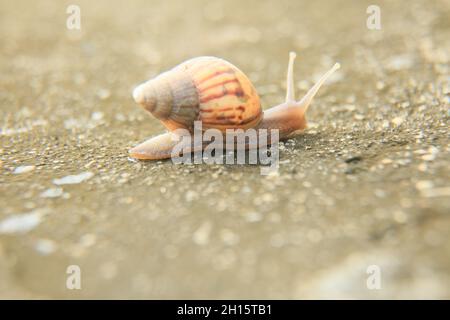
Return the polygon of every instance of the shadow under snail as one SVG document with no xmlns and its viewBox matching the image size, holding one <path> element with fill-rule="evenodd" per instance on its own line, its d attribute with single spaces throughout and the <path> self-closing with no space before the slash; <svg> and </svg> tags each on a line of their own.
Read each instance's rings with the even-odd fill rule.
<svg viewBox="0 0 450 320">
<path fill-rule="evenodd" d="M 279 130 L 279 139 L 284 140 L 299 134 L 305 129 L 307 125 L 305 115 L 309 105 L 321 86 L 340 66 L 337 62 L 330 70 L 323 75 L 301 100 L 295 101 L 294 89 L 293 66 L 296 55 L 293 51 L 289 56 L 289 61 L 287 73 L 287 90 L 285 102 L 263 111 L 260 103 L 260 99 L 252 83 L 244 73 L 232 64 L 222 59 L 214 57 L 199 57 L 188 60 L 175 67 L 140 85 L 133 90 L 133 99 L 155 117 L 156 116 L 169 131 L 150 139 L 129 150 L 130 156 L 134 158 L 151 160 L 171 158 L 173 149 L 178 142 L 180 137 L 176 136 L 179 129 L 192 133 L 194 129 L 194 121 L 201 121 L 202 130 L 217 129 L 225 135 L 227 129 L 253 129 Z"/>
</svg>

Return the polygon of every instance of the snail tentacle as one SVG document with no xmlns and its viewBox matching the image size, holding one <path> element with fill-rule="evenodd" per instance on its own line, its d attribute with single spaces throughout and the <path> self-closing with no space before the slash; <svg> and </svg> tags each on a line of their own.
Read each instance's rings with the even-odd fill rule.
<svg viewBox="0 0 450 320">
<path fill-rule="evenodd" d="M 340 68 L 340 64 L 339 63 L 335 63 L 335 65 L 322 76 L 316 83 L 306 94 L 300 101 L 296 103 L 299 107 L 303 108 L 305 113 L 307 113 L 306 112 L 314 97 L 317 93 L 320 88 L 324 83 L 334 72 Z"/>
<path fill-rule="evenodd" d="M 287 86 L 286 101 L 287 103 L 291 102 L 295 102 L 295 91 L 294 86 L 295 88 L 294 82 L 293 69 L 294 65 L 294 61 L 296 57 L 296 53 L 294 52 L 290 52 L 289 55 L 289 59 L 287 75 Z"/>
</svg>

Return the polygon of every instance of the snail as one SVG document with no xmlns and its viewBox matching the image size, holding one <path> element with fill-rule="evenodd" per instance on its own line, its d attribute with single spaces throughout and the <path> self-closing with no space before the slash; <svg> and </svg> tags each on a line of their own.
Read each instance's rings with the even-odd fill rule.
<svg viewBox="0 0 450 320">
<path fill-rule="evenodd" d="M 337 63 L 319 79 L 317 83 L 311 88 L 301 100 L 295 101 L 294 88 L 293 67 L 296 56 L 295 52 L 290 52 L 287 74 L 287 90 L 285 102 L 263 111 L 258 93 L 246 75 L 234 65 L 222 59 L 214 57 L 199 57 L 188 60 L 150 80 L 141 84 L 134 89 L 133 94 L 134 100 L 155 117 L 169 130 L 136 146 L 129 151 L 130 156 L 137 159 L 153 160 L 171 158 L 172 150 L 178 142 L 177 129 L 183 129 L 188 132 L 192 133 L 194 129 L 194 121 L 201 121 L 202 130 L 216 129 L 225 134 L 227 129 L 253 129 L 279 130 L 279 139 L 284 140 L 303 132 L 307 125 L 305 115 L 308 108 L 319 89 L 330 76 L 334 72 L 341 66 Z"/>
</svg>

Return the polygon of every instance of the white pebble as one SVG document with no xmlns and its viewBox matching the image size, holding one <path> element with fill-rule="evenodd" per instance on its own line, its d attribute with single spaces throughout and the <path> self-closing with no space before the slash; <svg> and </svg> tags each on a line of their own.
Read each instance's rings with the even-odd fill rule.
<svg viewBox="0 0 450 320">
<path fill-rule="evenodd" d="M 433 146 L 430 146 L 427 151 L 428 153 L 423 155 L 422 158 L 423 160 L 427 161 L 431 161 L 435 160 L 436 157 L 439 152 L 439 149 Z"/>
<path fill-rule="evenodd" d="M 15 168 L 13 172 L 13 174 L 20 174 L 30 172 L 34 170 L 35 168 L 34 164 L 29 166 L 20 166 Z"/>
<path fill-rule="evenodd" d="M 98 112 L 93 112 L 91 116 L 91 119 L 95 121 L 99 121 L 103 119 L 104 115 L 103 112 L 102 112 L 96 111 Z"/>
<path fill-rule="evenodd" d="M 35 246 L 35 250 L 39 253 L 43 255 L 48 255 L 52 253 L 56 250 L 56 245 L 54 241 L 47 239 L 40 239 L 36 242 Z"/>
<path fill-rule="evenodd" d="M 55 179 L 54 178 L 53 183 L 57 185 L 76 184 L 80 183 L 89 179 L 95 175 L 91 172 L 84 172 L 77 175 L 70 175 L 59 179 Z"/>
<path fill-rule="evenodd" d="M 402 117 L 398 116 L 400 117 L 396 117 L 392 119 L 392 123 L 396 126 L 400 126 L 405 120 L 405 119 L 406 118 Z"/>
<path fill-rule="evenodd" d="M 198 196 L 197 192 L 196 192 L 192 190 L 188 190 L 185 195 L 185 197 L 186 201 L 191 202 L 197 199 L 198 197 Z"/>
<path fill-rule="evenodd" d="M 50 188 L 40 194 L 40 197 L 47 198 L 53 198 L 60 197 L 62 194 L 63 196 L 63 189 L 61 188 Z"/>
<path fill-rule="evenodd" d="M 94 234 L 84 234 L 80 239 L 80 245 L 84 247 L 90 247 L 94 245 L 96 243 L 97 239 L 96 235 Z"/>
<path fill-rule="evenodd" d="M 387 69 L 398 71 L 396 70 L 409 69 L 413 65 L 414 61 L 413 57 L 409 55 L 398 55 L 390 58 L 387 62 Z"/>
<path fill-rule="evenodd" d="M 16 214 L 9 217 L 0 222 L 0 234 L 8 234 L 21 233 L 25 233 L 33 229 L 40 224 L 42 216 L 42 212 L 36 210 L 29 213 L 21 214 Z"/>
<path fill-rule="evenodd" d="M 97 96 L 101 99 L 104 100 L 109 98 L 111 94 L 111 92 L 107 89 L 101 89 L 97 92 Z"/>
</svg>

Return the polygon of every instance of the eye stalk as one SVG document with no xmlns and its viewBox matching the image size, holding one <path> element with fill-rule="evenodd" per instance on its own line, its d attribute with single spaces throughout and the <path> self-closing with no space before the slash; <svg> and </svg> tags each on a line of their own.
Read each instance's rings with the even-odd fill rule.
<svg viewBox="0 0 450 320">
<path fill-rule="evenodd" d="M 307 113 L 306 112 L 314 97 L 317 93 L 320 88 L 325 82 L 334 72 L 340 68 L 340 64 L 339 63 L 335 63 L 335 65 L 320 78 L 317 82 L 307 93 L 298 103 L 299 106 L 303 108 L 305 113 Z"/>
<path fill-rule="evenodd" d="M 293 104 L 303 108 L 305 113 L 307 109 L 320 88 L 324 83 L 334 72 L 340 68 L 340 64 L 335 62 L 335 65 L 321 77 L 317 83 L 313 86 L 301 100 L 297 102 L 295 99 L 295 88 L 293 72 L 294 63 L 296 56 L 296 52 L 289 52 L 289 61 L 287 75 L 287 81 L 286 104 Z"/>
<path fill-rule="evenodd" d="M 337 63 L 320 78 L 317 82 L 306 94 L 300 101 L 295 101 L 293 69 L 294 63 L 296 56 L 295 52 L 290 52 L 289 57 L 289 61 L 287 73 L 287 89 L 285 102 L 271 108 L 265 110 L 263 119 L 258 126 L 259 129 L 274 129 L 278 130 L 280 139 L 283 139 L 295 136 L 304 131 L 307 127 L 306 112 L 314 97 L 324 82 L 341 66 Z"/>
<path fill-rule="evenodd" d="M 295 102 L 295 89 L 293 71 L 294 62 L 296 57 L 296 53 L 294 52 L 290 52 L 289 55 L 289 61 L 287 75 L 287 86 L 286 101 L 287 103 L 291 102 L 291 103 Z"/>
</svg>

